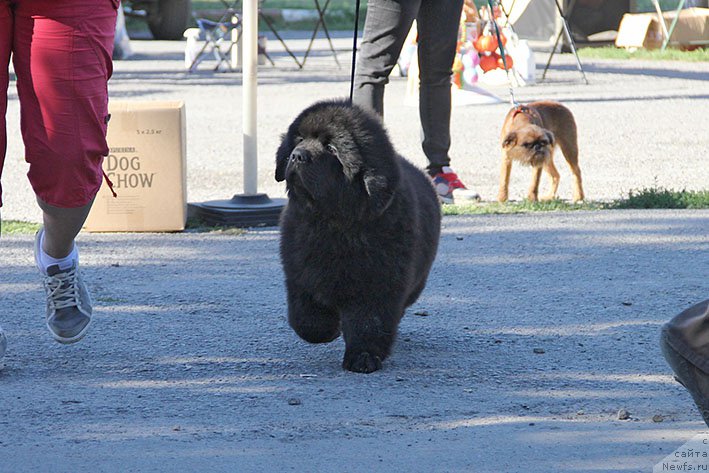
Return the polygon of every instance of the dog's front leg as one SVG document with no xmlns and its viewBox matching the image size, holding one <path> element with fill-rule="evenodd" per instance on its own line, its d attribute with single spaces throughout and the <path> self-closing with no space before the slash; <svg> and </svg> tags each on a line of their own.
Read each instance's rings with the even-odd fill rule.
<svg viewBox="0 0 709 473">
<path fill-rule="evenodd" d="M 288 318 L 289 324 L 298 335 L 302 339 L 310 343 L 327 343 L 336 339 L 340 334 L 340 320 L 335 310 L 326 307 L 316 302 L 311 295 L 306 292 L 292 287 L 292 284 L 287 284 L 288 288 Z"/>
<path fill-rule="evenodd" d="M 512 162 L 505 154 L 503 156 L 500 173 L 499 189 L 498 196 L 498 202 L 506 202 L 508 199 L 509 181 L 511 172 Z"/>
<path fill-rule="evenodd" d="M 532 178 L 530 186 L 528 192 L 528 200 L 534 202 L 538 201 L 538 192 L 539 186 L 542 170 L 542 166 L 534 166 L 532 169 Z"/>
<path fill-rule="evenodd" d="M 552 200 L 556 198 L 559 183 L 560 179 L 560 175 L 554 164 L 552 155 L 544 164 L 544 169 L 550 177 L 551 181 L 549 193 L 542 198 L 542 200 Z"/>
<path fill-rule="evenodd" d="M 343 368 L 350 371 L 364 373 L 370 373 L 382 368 L 382 363 L 389 354 L 396 335 L 398 322 L 403 312 L 403 308 L 395 308 L 390 306 L 374 307 L 370 305 L 369 307 L 360 306 L 341 310 L 342 331 L 346 348 L 343 363 Z"/>
</svg>

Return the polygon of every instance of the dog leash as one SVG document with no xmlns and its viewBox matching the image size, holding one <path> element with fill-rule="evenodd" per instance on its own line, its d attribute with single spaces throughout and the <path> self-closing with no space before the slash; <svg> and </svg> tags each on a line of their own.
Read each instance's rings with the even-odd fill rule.
<svg viewBox="0 0 709 473">
<path fill-rule="evenodd" d="M 520 106 L 516 99 L 514 95 L 514 91 L 513 87 L 512 82 L 509 77 L 509 73 L 504 46 L 501 40 L 501 36 L 500 32 L 499 27 L 494 17 L 493 0 L 488 0 L 490 19 L 493 25 L 497 39 L 498 45 L 500 50 L 504 68 L 507 75 L 508 80 L 509 84 L 509 90 L 511 99 L 511 103 L 515 106 Z"/>
<path fill-rule="evenodd" d="M 353 102 L 353 98 L 355 77 L 356 54 L 357 48 L 358 28 L 359 18 L 360 4 L 360 0 L 356 0 L 356 2 L 354 32 L 352 53 L 351 76 L 350 86 L 349 101 L 351 106 Z"/>
</svg>

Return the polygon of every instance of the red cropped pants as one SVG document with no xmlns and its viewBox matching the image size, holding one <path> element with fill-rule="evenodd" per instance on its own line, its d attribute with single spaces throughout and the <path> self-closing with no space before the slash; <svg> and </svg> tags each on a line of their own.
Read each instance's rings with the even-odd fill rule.
<svg viewBox="0 0 709 473">
<path fill-rule="evenodd" d="M 25 158 L 29 165 L 28 178 L 37 196 L 50 205 L 65 208 L 81 207 L 89 203 L 95 196 L 101 184 L 103 156 L 108 154 L 106 135 L 108 116 L 108 101 L 107 82 L 112 72 L 112 56 L 118 0 L 0 0 L 0 178 L 7 147 L 6 118 L 9 78 L 9 62 L 12 55 L 20 106 L 22 138 L 25 146 Z M 0 207 L 2 203 L 2 188 L 0 183 Z"/>
</svg>

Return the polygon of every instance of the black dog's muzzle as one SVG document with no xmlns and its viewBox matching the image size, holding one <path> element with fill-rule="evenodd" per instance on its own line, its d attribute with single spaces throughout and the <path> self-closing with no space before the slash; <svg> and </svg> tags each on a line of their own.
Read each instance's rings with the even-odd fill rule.
<svg viewBox="0 0 709 473">
<path fill-rule="evenodd" d="M 289 156 L 288 161 L 286 167 L 286 178 L 291 176 L 298 171 L 298 169 L 307 164 L 312 162 L 312 155 L 310 151 L 304 148 L 298 147 L 293 150 Z"/>
<path fill-rule="evenodd" d="M 295 148 L 289 156 L 289 160 L 298 163 L 307 163 L 312 161 L 312 157 L 311 153 L 307 150 L 302 148 Z"/>
</svg>

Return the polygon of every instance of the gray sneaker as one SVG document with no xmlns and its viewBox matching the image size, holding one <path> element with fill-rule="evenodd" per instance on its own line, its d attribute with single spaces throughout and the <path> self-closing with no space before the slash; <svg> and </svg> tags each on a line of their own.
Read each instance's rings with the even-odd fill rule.
<svg viewBox="0 0 709 473">
<path fill-rule="evenodd" d="M 49 266 L 43 282 L 47 294 L 46 325 L 55 340 L 63 344 L 69 344 L 77 342 L 84 337 L 90 325 L 92 313 L 92 302 L 86 286 L 79 271 L 78 265 L 75 261 L 71 268 L 62 271 L 58 265 Z M 37 258 L 40 244 L 42 229 L 36 235 L 35 254 Z"/>
<path fill-rule="evenodd" d="M 7 341 L 3 330 L 1 326 L 0 328 L 0 368 L 1 370 L 4 366 L 3 358 L 6 351 L 7 345 Z"/>
</svg>

